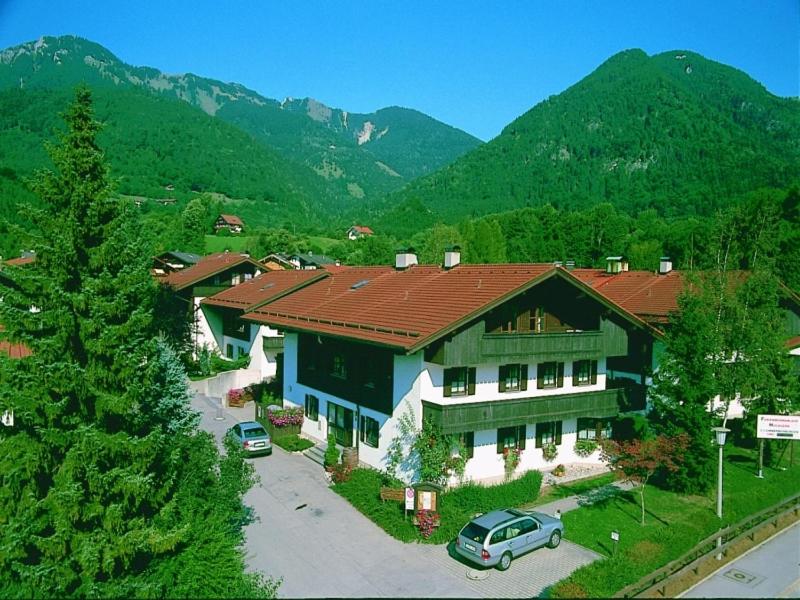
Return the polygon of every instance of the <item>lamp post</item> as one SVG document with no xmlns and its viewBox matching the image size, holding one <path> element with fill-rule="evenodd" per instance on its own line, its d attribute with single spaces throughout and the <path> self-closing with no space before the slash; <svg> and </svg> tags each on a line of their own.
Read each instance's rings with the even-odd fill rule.
<svg viewBox="0 0 800 600">
<path fill-rule="evenodd" d="M 711 430 L 715 433 L 716 441 L 719 450 L 718 459 L 718 478 L 717 501 L 717 514 L 718 518 L 722 519 L 723 488 L 723 447 L 726 441 L 726 437 L 730 430 L 724 427 L 715 427 Z M 721 535 L 717 540 L 718 549 L 722 543 Z M 721 560 L 721 554 L 717 553 L 717 560 Z"/>
</svg>

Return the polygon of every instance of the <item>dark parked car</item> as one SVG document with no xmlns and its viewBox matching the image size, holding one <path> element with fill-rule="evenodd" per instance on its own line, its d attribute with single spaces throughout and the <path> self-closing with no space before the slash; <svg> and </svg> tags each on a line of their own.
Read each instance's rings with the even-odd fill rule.
<svg viewBox="0 0 800 600">
<path fill-rule="evenodd" d="M 247 455 L 253 456 L 272 453 L 271 439 L 269 434 L 259 422 L 251 421 L 238 423 L 228 431 L 228 435 L 239 442 Z"/>
<path fill-rule="evenodd" d="M 488 566 L 496 566 L 500 570 L 508 569 L 512 560 L 524 553 L 544 545 L 555 549 L 560 543 L 564 529 L 562 521 L 546 514 L 534 511 L 528 512 L 512 509 L 495 510 L 479 516 L 468 523 L 459 533 L 455 541 L 456 552 L 461 556 L 479 565 Z"/>
</svg>

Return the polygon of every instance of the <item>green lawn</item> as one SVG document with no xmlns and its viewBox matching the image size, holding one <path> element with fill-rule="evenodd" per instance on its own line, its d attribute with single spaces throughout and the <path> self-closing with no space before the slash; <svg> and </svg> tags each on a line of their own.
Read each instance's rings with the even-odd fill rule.
<svg viewBox="0 0 800 600">
<path fill-rule="evenodd" d="M 641 510 L 638 490 L 624 492 L 590 506 L 564 514 L 565 538 L 609 557 L 580 569 L 553 589 L 554 597 L 572 597 L 584 595 L 591 597 L 609 597 L 619 590 L 680 556 L 721 527 L 732 524 L 800 492 L 800 463 L 784 470 L 764 469 L 764 479 L 755 478 L 756 452 L 727 446 L 724 470 L 723 522 L 716 517 L 715 487 L 705 496 L 683 496 L 648 486 L 645 491 L 646 525 L 640 525 Z M 620 537 L 616 555 L 612 558 L 611 530 L 619 531 Z"/>
<path fill-rule="evenodd" d="M 205 235 L 205 250 L 207 254 L 223 252 L 227 249 L 232 252 L 238 252 L 245 251 L 251 246 L 251 242 L 257 241 L 250 236 L 238 235 L 227 236 Z"/>
<path fill-rule="evenodd" d="M 344 497 L 357 509 L 392 536 L 402 541 L 418 541 L 428 543 L 446 543 L 452 541 L 460 529 L 476 514 L 499 508 L 518 506 L 532 502 L 537 498 L 541 483 L 541 473 L 532 471 L 511 482 L 488 486 L 469 484 L 447 491 L 440 495 L 437 508 L 441 518 L 441 524 L 428 539 L 423 539 L 418 530 L 411 522 L 411 514 L 407 518 L 401 502 L 381 501 L 379 496 L 383 475 L 374 469 L 354 469 L 350 481 L 337 484 L 333 487 L 334 491 Z"/>
</svg>

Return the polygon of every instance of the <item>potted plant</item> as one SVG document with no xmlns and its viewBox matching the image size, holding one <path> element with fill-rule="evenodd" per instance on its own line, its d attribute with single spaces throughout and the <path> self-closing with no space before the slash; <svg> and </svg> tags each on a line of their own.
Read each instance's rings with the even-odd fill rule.
<svg viewBox="0 0 800 600">
<path fill-rule="evenodd" d="M 507 447 L 503 449 L 504 468 L 506 479 L 510 479 L 520 462 L 521 458 L 521 450 L 518 448 L 509 448 Z"/>
<path fill-rule="evenodd" d="M 583 457 L 588 457 L 599 447 L 596 441 L 591 439 L 580 439 L 575 442 L 574 450 L 577 455 Z"/>
<path fill-rule="evenodd" d="M 551 442 L 543 444 L 542 449 L 543 457 L 545 461 L 549 462 L 553 461 L 556 457 L 558 453 L 557 445 Z"/>
<path fill-rule="evenodd" d="M 563 464 L 559 464 L 552 470 L 552 474 L 557 477 L 561 477 L 565 475 L 566 473 L 566 469 L 564 465 Z"/>
</svg>

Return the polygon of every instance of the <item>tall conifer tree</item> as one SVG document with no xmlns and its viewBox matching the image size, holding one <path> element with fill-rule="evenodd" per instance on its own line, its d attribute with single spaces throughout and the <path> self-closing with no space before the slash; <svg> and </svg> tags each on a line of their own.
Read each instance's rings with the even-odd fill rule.
<svg viewBox="0 0 800 600">
<path fill-rule="evenodd" d="M 135 216 L 110 194 L 111 186 L 103 154 L 94 139 L 100 127 L 93 117 L 91 94 L 86 87 L 77 89 L 74 103 L 64 115 L 67 126 L 58 143 L 48 148 L 55 170 L 39 172 L 33 185 L 45 207 L 32 216 L 39 230 L 35 264 L 11 270 L 6 283 L 0 282 L 0 318 L 10 339 L 27 344 L 33 355 L 18 361 L 0 355 L 0 412 L 14 412 L 14 425 L 0 428 L 0 596 L 178 596 L 269 595 L 275 586 L 243 571 L 240 530 L 231 526 L 242 514 L 241 496 L 252 482 L 252 473 L 234 452 L 221 460 L 210 435 L 198 432 L 174 355 L 156 338 L 155 287 L 149 275 L 147 251 L 141 247 Z"/>
</svg>

